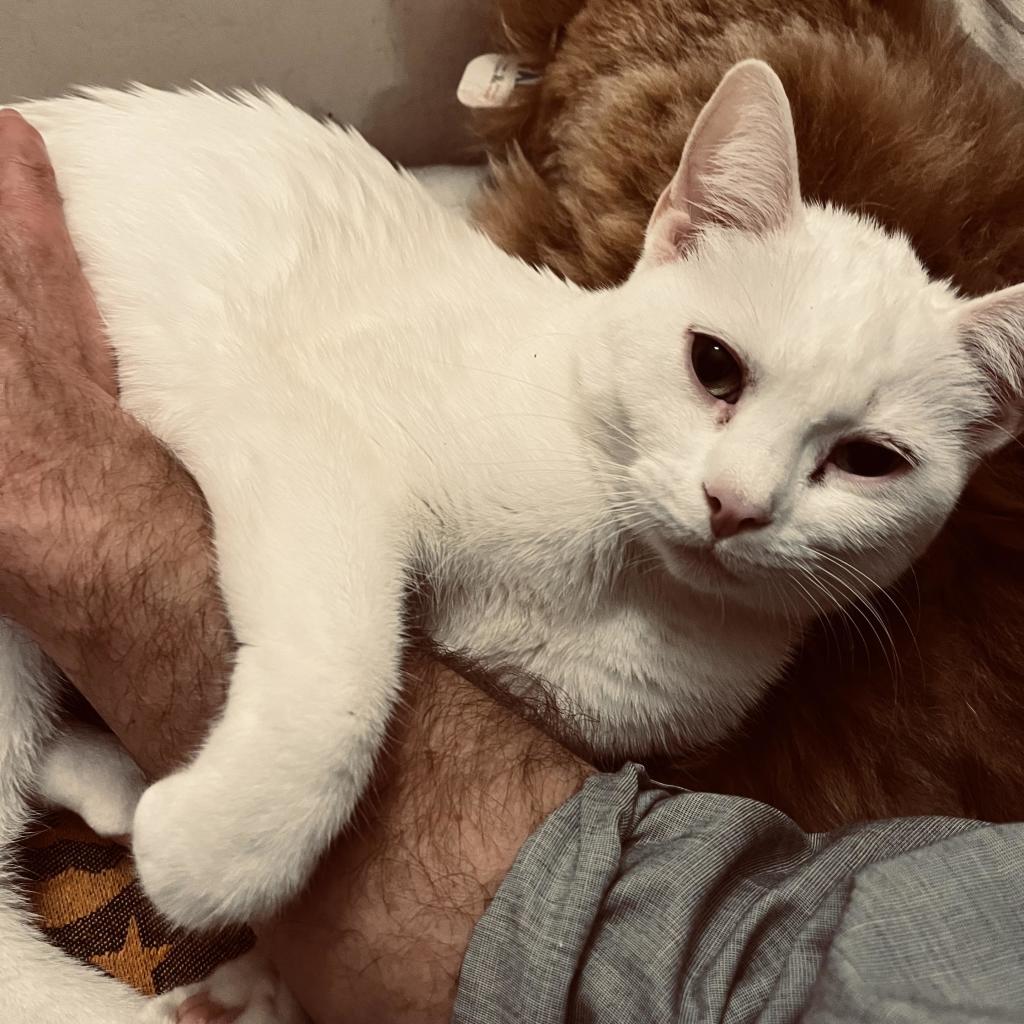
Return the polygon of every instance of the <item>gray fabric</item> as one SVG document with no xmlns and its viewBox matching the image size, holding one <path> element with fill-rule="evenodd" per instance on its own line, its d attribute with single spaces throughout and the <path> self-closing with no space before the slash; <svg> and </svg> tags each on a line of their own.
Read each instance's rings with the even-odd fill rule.
<svg viewBox="0 0 1024 1024">
<path fill-rule="evenodd" d="M 596 775 L 529 839 L 475 932 L 464 962 L 453 1020 L 460 1024 L 578 1021 L 596 1024 L 656 1024 L 673 1021 L 831 1024 L 843 1021 L 953 1022 L 1024 1021 L 1024 826 L 992 826 L 954 819 L 920 818 L 867 824 L 826 835 L 805 835 L 786 815 L 751 800 L 679 791 L 650 783 L 637 765 L 613 775 Z"/>
</svg>

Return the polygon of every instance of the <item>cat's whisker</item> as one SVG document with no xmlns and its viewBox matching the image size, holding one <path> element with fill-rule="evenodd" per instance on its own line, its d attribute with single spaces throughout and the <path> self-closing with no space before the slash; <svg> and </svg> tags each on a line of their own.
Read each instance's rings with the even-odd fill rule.
<svg viewBox="0 0 1024 1024">
<path fill-rule="evenodd" d="M 794 576 L 791 576 L 790 581 L 804 596 L 813 609 L 814 608 L 818 617 L 824 619 L 826 612 L 825 608 L 814 594 L 806 588 L 801 580 Z"/>
<path fill-rule="evenodd" d="M 877 608 L 867 600 L 867 595 L 850 581 L 844 580 L 823 567 L 818 566 L 818 571 L 823 573 L 839 585 L 850 598 L 846 606 L 859 614 L 871 630 L 886 659 L 886 663 L 895 677 L 902 673 L 898 650 L 891 632 Z"/>
<path fill-rule="evenodd" d="M 847 603 L 837 600 L 836 596 L 819 580 L 809 573 L 805 573 L 805 577 L 824 597 L 831 610 L 822 612 L 820 621 L 831 623 L 835 621 L 834 614 L 838 613 L 839 620 L 844 624 L 851 648 L 855 646 L 851 630 L 855 632 L 861 648 L 870 655 L 870 646 L 857 620 L 852 615 Z"/>
<path fill-rule="evenodd" d="M 824 607 L 816 603 L 815 607 L 819 612 L 817 620 L 836 644 L 837 650 L 849 652 L 856 646 L 853 634 L 854 629 L 862 647 L 867 645 L 864 636 L 856 620 L 847 614 L 842 602 L 838 602 L 833 594 L 817 579 L 807 572 L 805 566 L 797 565 L 796 567 L 818 593 L 822 594 L 826 603 Z M 845 636 L 845 647 L 840 641 L 837 631 L 838 623 L 842 626 Z M 838 617 L 833 613 L 839 611 Z"/>
<path fill-rule="evenodd" d="M 791 602 L 791 596 L 777 579 L 770 578 L 768 582 L 774 600 L 778 600 L 781 604 L 786 626 L 791 630 L 799 626 L 799 619 Z M 776 610 L 773 603 L 771 611 Z"/>
<path fill-rule="evenodd" d="M 826 558 L 838 568 L 855 574 L 863 580 L 871 589 L 871 594 L 886 599 L 892 608 L 902 621 L 912 642 L 919 661 L 923 662 L 923 656 L 918 643 L 916 633 L 903 609 L 887 588 L 880 587 L 871 577 L 844 559 L 817 549 L 816 554 Z M 890 639 L 894 649 L 896 644 Z"/>
<path fill-rule="evenodd" d="M 791 570 L 796 570 L 800 575 L 814 586 L 817 592 L 823 595 L 827 604 L 826 608 L 820 610 L 819 618 L 822 623 L 830 628 L 834 628 L 835 618 L 833 612 L 839 612 L 839 621 L 843 624 L 846 634 L 848 647 L 853 645 L 853 638 L 851 632 L 851 627 L 856 629 L 861 645 L 865 643 L 863 635 L 855 620 L 848 616 L 844 607 L 846 602 L 839 600 L 836 595 L 811 573 L 806 563 L 802 559 L 791 558 L 787 563 Z M 788 577 L 793 581 L 792 571 Z"/>
</svg>

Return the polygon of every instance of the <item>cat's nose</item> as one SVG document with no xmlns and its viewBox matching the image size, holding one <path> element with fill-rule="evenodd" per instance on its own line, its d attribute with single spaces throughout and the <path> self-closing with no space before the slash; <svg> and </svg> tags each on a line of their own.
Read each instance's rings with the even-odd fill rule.
<svg viewBox="0 0 1024 1024">
<path fill-rule="evenodd" d="M 772 521 L 772 508 L 768 505 L 755 503 L 722 485 L 710 485 L 704 484 L 704 492 L 709 509 L 711 531 L 715 539 L 719 540 L 764 527 Z"/>
</svg>

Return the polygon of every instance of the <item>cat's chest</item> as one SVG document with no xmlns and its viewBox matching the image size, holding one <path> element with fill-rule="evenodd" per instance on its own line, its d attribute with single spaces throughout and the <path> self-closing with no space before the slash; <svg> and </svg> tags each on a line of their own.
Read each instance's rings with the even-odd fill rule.
<svg viewBox="0 0 1024 1024">
<path fill-rule="evenodd" d="M 426 629 L 440 644 L 477 660 L 516 687 L 516 672 L 531 674 L 552 687 L 564 711 L 581 713 L 590 740 L 600 749 L 616 753 L 635 754 L 713 741 L 735 728 L 739 720 L 780 672 L 792 643 L 787 631 L 739 617 L 721 617 L 721 609 L 704 609 L 659 588 L 632 589 L 581 599 L 580 589 L 565 580 L 525 579 L 512 567 L 491 567 L 452 587 L 438 586 L 426 611 Z"/>
</svg>

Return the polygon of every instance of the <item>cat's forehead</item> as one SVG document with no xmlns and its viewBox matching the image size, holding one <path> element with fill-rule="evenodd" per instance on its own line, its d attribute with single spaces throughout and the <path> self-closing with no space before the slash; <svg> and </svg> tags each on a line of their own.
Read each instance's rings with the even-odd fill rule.
<svg viewBox="0 0 1024 1024">
<path fill-rule="evenodd" d="M 957 353 L 952 323 L 953 296 L 945 286 L 931 281 L 905 238 L 888 234 L 866 219 L 842 212 L 811 207 L 799 229 L 764 239 L 727 233 L 711 237 L 695 268 L 700 279 L 693 314 L 703 329 L 721 332 L 756 373 L 784 378 L 789 384 L 813 388 L 824 397 L 839 389 L 854 403 L 893 387 L 934 376 L 935 367 Z"/>
</svg>

